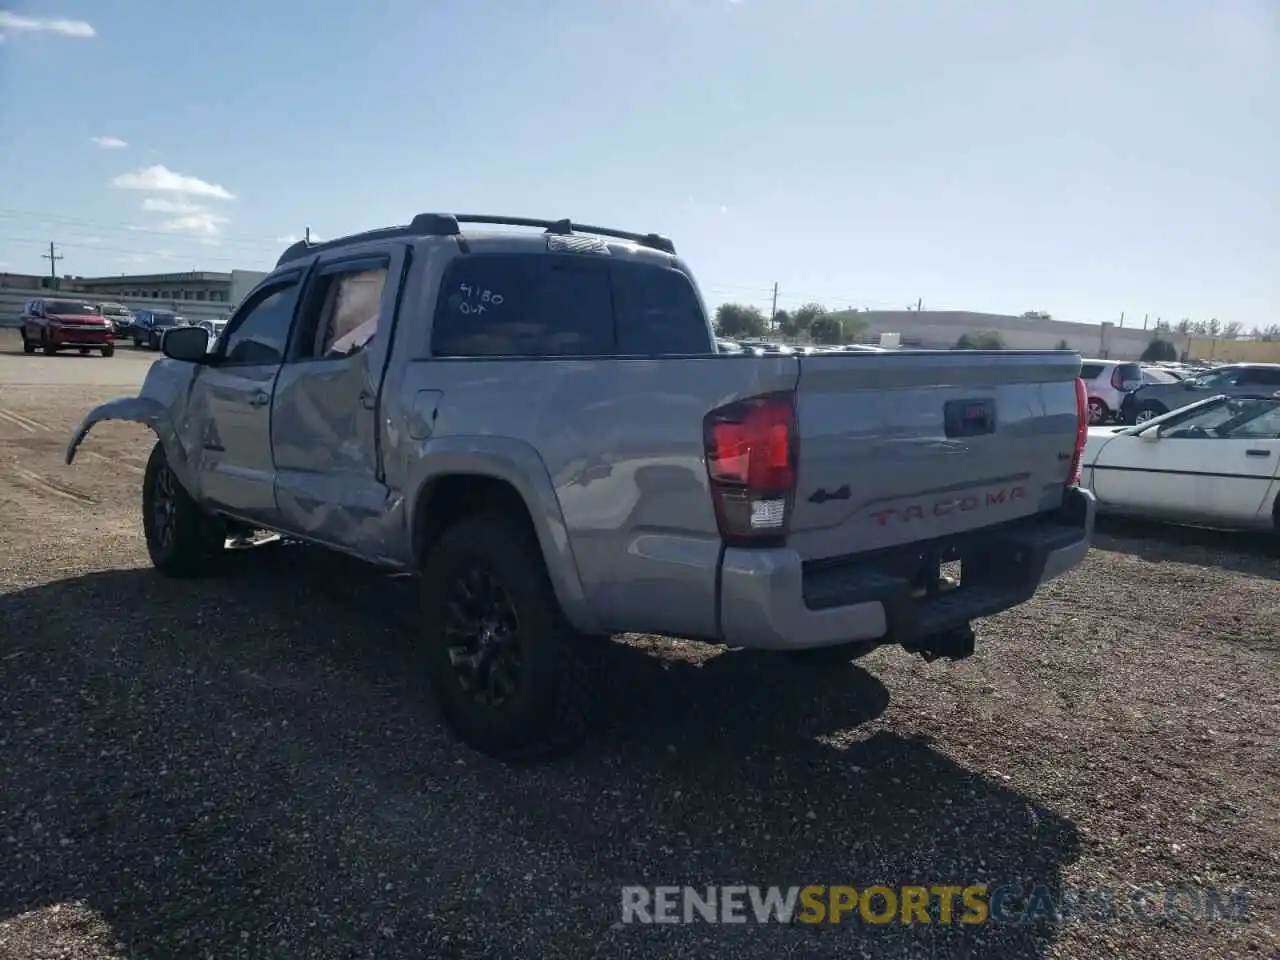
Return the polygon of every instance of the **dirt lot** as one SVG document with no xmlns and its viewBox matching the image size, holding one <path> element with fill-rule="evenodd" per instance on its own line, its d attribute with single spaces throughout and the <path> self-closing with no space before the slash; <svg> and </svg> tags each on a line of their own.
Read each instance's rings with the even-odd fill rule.
<svg viewBox="0 0 1280 960">
<path fill-rule="evenodd" d="M 304 547 L 284 545 L 243 553 L 225 578 L 189 584 L 160 581 L 148 567 L 138 525 L 139 480 L 151 439 L 142 427 L 108 423 L 95 432 L 74 468 L 61 465 L 62 446 L 83 410 L 139 381 L 146 367 L 125 347 L 113 359 L 15 356 L 11 338 L 0 343 L 0 558 L 0 958 L 75 957 L 614 957 L 727 956 L 1269 957 L 1280 953 L 1280 560 L 1264 540 L 1113 525 L 1085 565 L 1022 608 L 982 623 L 978 655 L 962 663 L 928 665 L 892 649 L 815 677 L 763 658 L 635 637 L 608 646 L 595 736 L 581 754 L 540 768 L 508 768 L 476 756 L 443 733 L 404 663 L 415 611 L 412 585 Z M 1161 883 L 1249 887 L 1245 922 L 949 926 L 640 926 L 619 924 L 620 885 L 871 883 L 1109 885 L 1120 892 Z"/>
</svg>

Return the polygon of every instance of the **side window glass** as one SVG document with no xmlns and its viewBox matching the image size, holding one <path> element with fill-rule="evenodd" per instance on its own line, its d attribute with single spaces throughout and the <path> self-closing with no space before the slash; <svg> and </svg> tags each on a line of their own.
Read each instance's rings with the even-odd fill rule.
<svg viewBox="0 0 1280 960">
<path fill-rule="evenodd" d="M 1255 385 L 1273 387 L 1280 387 L 1280 368 L 1275 369 L 1262 367 L 1245 369 L 1239 381 L 1239 385 Z"/>
<path fill-rule="evenodd" d="M 691 282 L 679 271 L 667 268 L 626 264 L 615 269 L 614 277 L 618 328 L 618 351 L 623 354 L 649 355 L 706 353 L 710 348 L 710 336 L 704 315 Z"/>
<path fill-rule="evenodd" d="M 1211 439 L 1219 437 L 1218 429 L 1236 417 L 1229 403 L 1221 402 L 1204 409 L 1200 409 L 1172 423 L 1167 423 L 1161 430 L 1161 437 L 1168 439 Z"/>
<path fill-rule="evenodd" d="M 1263 400 L 1259 401 L 1246 401 L 1247 406 L 1242 406 L 1234 419 L 1225 432 L 1228 437 L 1242 439 L 1280 439 L 1280 402 Z"/>
<path fill-rule="evenodd" d="M 253 365 L 278 364 L 282 362 L 298 292 L 297 280 L 289 280 L 263 290 L 236 320 L 234 329 L 228 328 L 224 348 L 224 362 L 228 364 Z"/>
<path fill-rule="evenodd" d="M 381 303 L 388 272 L 387 266 L 363 268 L 325 274 L 319 277 L 313 292 L 307 298 L 309 314 L 312 310 L 315 324 L 303 328 L 312 332 L 312 339 L 305 345 L 303 356 L 309 358 L 332 358 L 352 355 L 367 347 L 377 332 L 380 320 Z"/>
</svg>

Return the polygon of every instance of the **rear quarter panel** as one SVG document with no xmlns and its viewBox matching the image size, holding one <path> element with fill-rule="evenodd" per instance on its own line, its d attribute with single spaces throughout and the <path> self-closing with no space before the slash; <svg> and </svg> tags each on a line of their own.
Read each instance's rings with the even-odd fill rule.
<svg viewBox="0 0 1280 960">
<path fill-rule="evenodd" d="M 405 373 L 405 392 L 426 397 L 432 410 L 408 417 L 413 424 L 390 451 L 387 481 L 410 497 L 427 479 L 515 444 L 536 454 L 555 502 L 529 504 L 547 556 L 572 562 L 593 617 L 603 631 L 636 630 L 713 638 L 718 634 L 716 610 L 717 572 L 721 547 L 703 459 L 702 417 L 717 406 L 749 395 L 794 388 L 798 370 L 796 359 L 720 356 L 690 358 L 525 360 L 429 360 L 413 363 Z M 561 524 L 566 550 L 556 549 Z"/>
</svg>

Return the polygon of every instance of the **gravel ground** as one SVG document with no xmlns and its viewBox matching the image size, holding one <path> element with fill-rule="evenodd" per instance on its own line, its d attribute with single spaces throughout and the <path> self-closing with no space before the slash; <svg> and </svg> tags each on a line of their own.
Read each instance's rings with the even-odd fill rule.
<svg viewBox="0 0 1280 960">
<path fill-rule="evenodd" d="M 190 583 L 160 581 L 148 567 L 139 531 L 138 488 L 150 434 L 128 423 L 100 426 L 72 469 L 59 459 L 71 427 L 90 404 L 121 392 L 99 384 L 143 370 L 124 350 L 113 359 L 0 357 L 0 819 L 0 959 L 16 958 L 671 957 L 683 952 L 711 956 L 1275 957 L 1280 954 L 1280 692 L 1280 561 L 1266 540 L 1137 526 L 1110 527 L 1085 565 L 1021 608 L 982 623 L 978 655 L 960 664 L 931 664 L 884 649 L 848 667 L 814 675 L 755 656 L 633 636 L 607 646 L 595 735 L 582 753 L 541 767 L 502 767 L 459 746 L 438 725 L 417 683 L 401 669 L 415 610 L 411 583 L 308 548 L 281 544 L 243 552 L 223 579 Z M 1142 886 L 1183 883 L 1249 887 L 1245 922 L 947 926 L 643 926 L 618 924 L 621 884 L 783 884 L 879 882 Z M 78 386 L 75 365 L 99 365 L 94 386 Z"/>
</svg>

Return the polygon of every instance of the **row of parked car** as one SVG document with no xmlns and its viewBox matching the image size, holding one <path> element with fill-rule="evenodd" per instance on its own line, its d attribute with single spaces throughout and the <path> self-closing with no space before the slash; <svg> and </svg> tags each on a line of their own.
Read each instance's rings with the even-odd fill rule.
<svg viewBox="0 0 1280 960">
<path fill-rule="evenodd" d="M 75 349 L 84 355 L 98 349 L 105 358 L 113 355 L 115 340 L 129 338 L 137 348 L 159 350 L 164 332 L 175 327 L 196 326 L 203 328 L 212 340 L 221 334 L 226 320 L 190 321 L 173 310 L 147 308 L 135 311 L 122 304 L 111 302 L 96 302 L 65 298 L 36 298 L 25 303 L 20 320 L 20 331 L 24 353 L 32 354 L 39 350 L 49 356 L 66 349 Z"/>
<path fill-rule="evenodd" d="M 1080 373 L 1087 387 L 1089 424 L 1099 426 L 1110 423 L 1129 425 L 1141 424 L 1212 396 L 1248 397 L 1273 396 L 1280 392 L 1280 363 L 1239 363 L 1214 366 L 1170 363 L 1141 363 L 1111 360 L 1085 359 Z"/>
<path fill-rule="evenodd" d="M 717 352 L 725 354 L 748 354 L 756 356 L 777 355 L 811 355 L 853 352 L 857 353 L 874 352 L 884 352 L 884 348 L 874 346 L 849 344 L 843 345 L 792 345 L 760 340 L 730 340 L 719 337 L 716 341 Z"/>
</svg>

